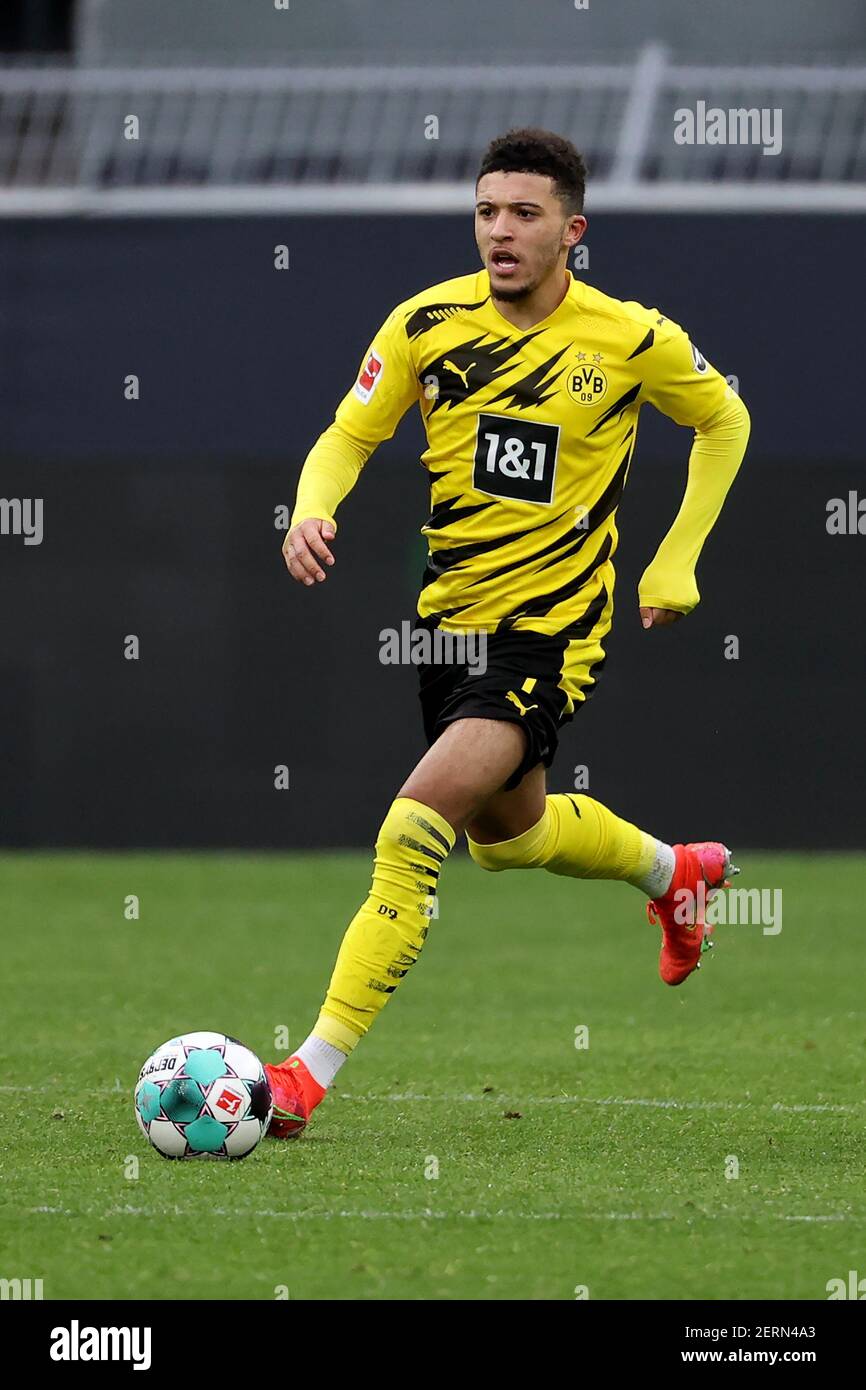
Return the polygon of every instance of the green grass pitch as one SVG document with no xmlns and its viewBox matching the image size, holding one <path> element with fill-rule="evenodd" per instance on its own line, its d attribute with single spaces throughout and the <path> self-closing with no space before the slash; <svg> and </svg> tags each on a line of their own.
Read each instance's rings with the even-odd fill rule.
<svg viewBox="0 0 866 1390">
<path fill-rule="evenodd" d="M 284 1288 L 292 1299 L 573 1299 L 583 1286 L 591 1299 L 826 1299 L 826 1282 L 863 1266 L 866 1223 L 864 1152 L 866 1025 L 863 910 L 866 857 L 739 854 L 741 885 L 783 889 L 783 929 L 765 936 L 759 926 L 720 926 L 704 968 L 679 989 L 664 988 L 656 974 L 658 929 L 647 924 L 642 897 L 624 885 L 570 881 L 538 872 L 487 875 L 458 854 L 443 873 L 441 904 L 422 957 L 347 1066 L 300 1141 L 262 1144 L 244 1163 L 166 1162 L 147 1146 L 135 1124 L 130 1095 L 140 1066 L 153 1047 L 180 1031 L 213 1028 L 237 1035 L 267 1061 L 276 1059 L 275 1028 L 287 1025 L 294 1048 L 313 1022 L 343 930 L 370 883 L 369 855 L 7 855 L 0 857 L 4 923 L 2 1068 L 0 1072 L 0 1277 L 42 1278 L 45 1298 L 273 1298 Z M 123 901 L 139 896 L 140 919 L 126 920 Z M 574 1047 L 579 1026 L 588 1027 L 589 1047 Z"/>
</svg>

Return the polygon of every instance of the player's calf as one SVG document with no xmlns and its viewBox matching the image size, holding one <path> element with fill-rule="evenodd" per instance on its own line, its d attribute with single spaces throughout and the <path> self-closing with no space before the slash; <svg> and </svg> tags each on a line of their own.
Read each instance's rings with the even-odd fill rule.
<svg viewBox="0 0 866 1390">
<path fill-rule="evenodd" d="M 440 870 L 454 844 L 454 830 L 438 811 L 410 798 L 398 797 L 392 805 L 378 833 L 372 885 L 368 895 L 344 935 L 316 1028 L 296 1054 L 277 1066 L 266 1068 L 274 1097 L 274 1112 L 269 1134 L 279 1138 L 293 1137 L 303 1130 L 314 1107 L 320 1103 L 338 1068 L 369 1028 L 419 958 L 434 911 Z"/>
</svg>

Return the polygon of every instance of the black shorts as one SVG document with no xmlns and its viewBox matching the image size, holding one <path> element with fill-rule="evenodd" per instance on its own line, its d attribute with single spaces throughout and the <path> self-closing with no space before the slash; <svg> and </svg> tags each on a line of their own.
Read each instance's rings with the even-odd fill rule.
<svg viewBox="0 0 866 1390">
<path fill-rule="evenodd" d="M 420 697 L 426 738 L 431 745 L 449 723 L 462 718 L 473 717 L 503 720 L 520 725 L 526 737 L 526 751 L 519 766 L 504 785 L 507 790 L 515 788 L 526 773 L 540 763 L 550 768 L 558 748 L 558 730 L 572 719 L 574 711 L 591 693 L 605 660 L 598 632 L 589 640 L 570 641 L 563 637 L 514 629 L 486 636 L 486 670 L 474 673 L 471 648 L 468 662 L 435 661 L 419 664 Z"/>
</svg>

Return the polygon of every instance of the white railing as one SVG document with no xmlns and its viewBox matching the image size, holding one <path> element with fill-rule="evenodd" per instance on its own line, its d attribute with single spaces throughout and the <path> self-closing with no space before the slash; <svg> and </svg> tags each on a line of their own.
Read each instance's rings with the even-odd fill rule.
<svg viewBox="0 0 866 1390">
<path fill-rule="evenodd" d="M 0 68 L 0 215 L 377 211 L 436 212 L 468 209 L 480 154 L 491 137 L 514 125 L 540 125 L 570 136 L 586 156 L 591 175 L 588 203 L 592 209 L 866 211 L 866 67 L 727 67 L 674 63 L 661 45 L 649 44 L 633 63 L 573 66 L 342 68 Z M 781 114 L 777 153 L 766 154 L 758 140 L 714 143 L 700 132 L 691 144 L 675 139 L 676 112 L 750 110 Z"/>
</svg>

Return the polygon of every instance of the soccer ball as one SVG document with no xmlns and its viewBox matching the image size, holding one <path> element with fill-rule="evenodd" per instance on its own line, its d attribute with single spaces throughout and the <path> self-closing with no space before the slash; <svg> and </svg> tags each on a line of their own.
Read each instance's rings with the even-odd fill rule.
<svg viewBox="0 0 866 1390">
<path fill-rule="evenodd" d="M 136 1119 L 143 1134 L 163 1157 L 177 1159 L 198 1157 L 240 1159 L 251 1153 L 268 1129 L 273 1109 L 270 1087 L 262 1065 L 257 1056 L 237 1040 L 218 1032 L 200 1031 L 170 1039 L 148 1058 L 141 1070 L 134 1094 Z"/>
</svg>

